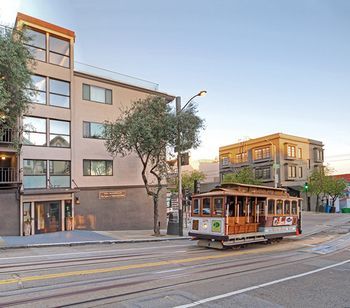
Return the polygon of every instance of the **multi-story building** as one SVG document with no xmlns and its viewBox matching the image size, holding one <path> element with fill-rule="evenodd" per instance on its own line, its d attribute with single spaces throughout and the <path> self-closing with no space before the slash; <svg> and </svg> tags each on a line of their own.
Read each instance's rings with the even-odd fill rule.
<svg viewBox="0 0 350 308">
<path fill-rule="evenodd" d="M 5 134 L 0 141 L 0 208 L 1 215 L 0 234 L 22 235 L 26 231 L 32 234 L 73 229 L 119 230 L 124 229 L 153 229 L 153 203 L 147 195 L 141 177 L 139 161 L 135 155 L 131 155 L 126 158 L 112 157 L 106 151 L 103 138 L 103 125 L 105 121 L 114 121 L 119 117 L 121 108 L 129 107 L 133 101 L 154 95 L 161 96 L 170 102 L 175 97 L 159 91 L 154 83 L 138 85 L 131 82 L 123 82 L 96 73 L 92 74 L 75 69 L 74 54 L 75 32 L 26 15 L 18 13 L 15 26 L 20 29 L 24 27 L 32 39 L 27 46 L 37 61 L 32 77 L 34 88 L 29 90 L 36 94 L 35 100 L 21 120 L 23 129 L 22 148 L 21 153 L 17 154 L 11 145 L 11 132 Z M 160 203 L 160 214 L 161 228 L 165 228 L 166 218 L 165 191 Z"/>
<path fill-rule="evenodd" d="M 324 152 L 322 142 L 310 139 L 279 133 L 248 140 L 234 144 L 220 147 L 219 151 L 220 157 L 220 177 L 223 178 L 225 174 L 233 173 L 244 167 L 250 167 L 252 168 L 256 178 L 261 180 L 264 185 L 288 188 L 290 193 L 295 194 L 302 190 L 304 185 L 312 171 L 323 166 L 324 158 Z"/>
</svg>

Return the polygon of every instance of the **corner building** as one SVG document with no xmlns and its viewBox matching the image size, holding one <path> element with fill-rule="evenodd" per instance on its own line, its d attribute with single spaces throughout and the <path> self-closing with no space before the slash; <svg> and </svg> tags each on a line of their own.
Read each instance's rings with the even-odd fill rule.
<svg viewBox="0 0 350 308">
<path fill-rule="evenodd" d="M 36 60 L 36 64 L 32 77 L 34 88 L 28 90 L 36 94 L 27 114 L 22 117 L 21 122 L 24 127 L 21 152 L 18 156 L 11 147 L 11 140 L 0 140 L 0 155 L 8 158 L 13 176 L 4 179 L 4 173 L 0 166 L 0 208 L 1 212 L 7 215 L 8 223 L 0 225 L 0 235 L 14 235 L 35 234 L 76 229 L 95 230 L 153 229 L 153 201 L 147 196 L 140 173 L 141 165 L 135 154 L 124 158 L 112 157 L 106 151 L 103 138 L 103 122 L 116 120 L 120 114 L 120 109 L 130 106 L 133 101 L 153 95 L 161 96 L 170 102 L 175 98 L 165 93 L 159 92 L 156 84 L 131 78 L 125 83 L 101 70 L 92 74 L 89 66 L 76 70 L 74 63 L 74 52 L 75 32 L 23 14 L 18 13 L 15 26 L 20 29 L 25 27 L 32 39 L 27 46 Z M 161 228 L 165 228 L 166 220 L 165 190 L 159 203 Z"/>
<path fill-rule="evenodd" d="M 321 141 L 279 133 L 269 135 L 229 145 L 223 146 L 219 148 L 220 163 L 219 167 L 221 180 L 227 174 L 234 173 L 245 167 L 249 167 L 253 170 L 255 177 L 261 181 L 266 186 L 286 188 L 291 196 L 300 196 L 304 198 L 303 207 L 306 210 L 314 210 L 314 208 L 310 208 L 311 204 L 310 199 L 303 193 L 303 188 L 305 183 L 314 170 L 319 170 L 323 168 L 324 160 L 324 146 Z"/>
</svg>

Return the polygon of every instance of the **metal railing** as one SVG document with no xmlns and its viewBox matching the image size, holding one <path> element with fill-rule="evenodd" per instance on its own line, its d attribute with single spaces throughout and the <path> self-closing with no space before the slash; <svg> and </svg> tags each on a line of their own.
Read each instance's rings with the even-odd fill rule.
<svg viewBox="0 0 350 308">
<path fill-rule="evenodd" d="M 104 78 L 110 79 L 124 83 L 141 87 L 157 91 L 159 90 L 159 84 L 146 80 L 128 75 L 116 72 L 111 70 L 98 67 L 77 61 L 74 61 L 74 70 L 78 72 L 95 75 Z"/>
<path fill-rule="evenodd" d="M 11 129 L 5 129 L 1 132 L 0 130 L 0 143 L 12 143 L 13 141 L 13 133 Z"/>
<path fill-rule="evenodd" d="M 0 184 L 13 183 L 17 182 L 17 169 L 13 167 L 0 167 Z"/>
</svg>

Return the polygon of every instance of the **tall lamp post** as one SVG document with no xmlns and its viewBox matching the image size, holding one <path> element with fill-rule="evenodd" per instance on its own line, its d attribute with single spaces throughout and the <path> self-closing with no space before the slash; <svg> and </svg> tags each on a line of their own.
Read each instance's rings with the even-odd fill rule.
<svg viewBox="0 0 350 308">
<path fill-rule="evenodd" d="M 178 156 L 177 156 L 178 178 L 178 193 L 179 215 L 179 236 L 183 236 L 183 217 L 182 186 L 181 165 L 181 151 L 180 147 L 181 147 L 180 127 L 178 123 L 177 132 L 177 150 Z M 195 97 L 201 96 L 205 96 L 207 92 L 208 91 L 201 91 L 195 95 L 188 100 L 186 104 L 182 107 L 181 106 L 181 97 L 179 96 L 176 97 L 176 116 L 178 116 L 188 105 Z"/>
<path fill-rule="evenodd" d="M 273 165 L 274 173 L 274 188 L 277 188 L 278 187 L 278 183 L 279 179 L 278 180 L 277 163 L 277 150 L 276 145 L 269 140 L 268 139 L 264 139 L 268 142 L 273 146 L 274 154 L 274 167 Z"/>
</svg>

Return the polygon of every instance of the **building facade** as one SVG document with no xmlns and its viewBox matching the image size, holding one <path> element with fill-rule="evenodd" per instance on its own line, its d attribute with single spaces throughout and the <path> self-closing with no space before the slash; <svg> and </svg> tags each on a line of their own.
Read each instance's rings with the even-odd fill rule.
<svg viewBox="0 0 350 308">
<path fill-rule="evenodd" d="M 219 151 L 220 159 L 220 174 L 221 180 L 227 174 L 237 172 L 240 168 L 248 167 L 252 168 L 256 178 L 261 180 L 264 185 L 288 188 L 292 195 L 298 194 L 302 189 L 309 176 L 315 169 L 322 168 L 324 160 L 324 151 L 322 142 L 306 138 L 279 133 L 248 140 L 234 144 L 220 147 Z M 304 202 L 305 210 L 309 201 Z"/>
<path fill-rule="evenodd" d="M 146 194 L 140 171 L 141 166 L 137 157 L 133 154 L 125 158 L 112 157 L 106 152 L 103 136 L 104 121 L 115 121 L 120 114 L 120 110 L 129 106 L 134 101 L 155 95 L 165 97 L 170 103 L 175 97 L 158 91 L 156 84 L 139 85 L 128 82 L 122 82 L 108 76 L 75 69 L 74 54 L 75 32 L 23 14 L 17 13 L 16 28 L 25 28 L 32 39 L 27 46 L 36 60 L 32 78 L 34 89 L 27 89 L 36 95 L 27 114 L 22 117 L 20 126 L 23 127 L 22 150 L 20 154 L 13 150 L 11 132 L 5 134 L 0 141 L 0 209 L 3 221 L 6 216 L 5 224 L 0 224 L 0 235 L 13 235 L 34 234 L 75 229 L 106 230 L 139 229 L 153 229 L 153 202 Z M 160 214 L 161 228 L 165 228 L 166 218 L 165 190 L 160 203 Z"/>
</svg>

